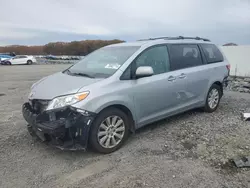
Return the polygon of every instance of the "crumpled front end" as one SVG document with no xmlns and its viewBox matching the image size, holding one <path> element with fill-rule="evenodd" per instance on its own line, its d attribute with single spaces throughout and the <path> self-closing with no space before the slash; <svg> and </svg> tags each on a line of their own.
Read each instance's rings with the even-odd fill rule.
<svg viewBox="0 0 250 188">
<path fill-rule="evenodd" d="M 89 131 L 91 124 L 95 117 L 95 113 L 90 112 L 69 106 L 64 108 L 54 110 L 46 111 L 44 110 L 43 106 L 47 106 L 44 101 L 35 100 L 28 103 L 23 104 L 22 111 L 24 119 L 28 122 L 27 128 L 31 135 L 37 137 L 41 140 L 57 147 L 64 150 L 84 150 L 87 148 Z"/>
</svg>

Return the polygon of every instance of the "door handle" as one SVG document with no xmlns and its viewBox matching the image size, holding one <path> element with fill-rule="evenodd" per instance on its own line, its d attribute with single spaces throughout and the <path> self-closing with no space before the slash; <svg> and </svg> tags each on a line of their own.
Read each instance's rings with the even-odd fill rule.
<svg viewBox="0 0 250 188">
<path fill-rule="evenodd" d="M 169 76 L 168 79 L 168 81 L 172 81 L 176 80 L 176 77 L 172 76 Z"/>
<path fill-rule="evenodd" d="M 186 78 L 186 74 L 182 73 L 179 77 L 181 79 L 182 79 Z"/>
</svg>

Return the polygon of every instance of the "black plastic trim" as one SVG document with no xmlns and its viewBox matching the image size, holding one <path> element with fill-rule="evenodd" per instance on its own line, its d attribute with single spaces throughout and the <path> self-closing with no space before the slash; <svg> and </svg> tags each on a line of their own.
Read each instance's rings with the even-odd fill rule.
<svg viewBox="0 0 250 188">
<path fill-rule="evenodd" d="M 25 103 L 22 108 L 23 117 L 28 123 L 28 129 L 31 134 L 39 137 L 42 141 L 46 141 L 52 145 L 64 150 L 86 150 L 88 143 L 88 138 L 90 127 L 96 115 L 96 114 L 92 112 L 88 112 L 88 115 L 86 116 L 78 112 L 76 108 L 70 107 L 65 108 L 60 111 L 57 110 L 53 112 L 53 111 L 46 112 L 46 111 L 40 114 L 36 114 L 32 109 L 31 105 L 29 103 Z M 62 113 L 54 120 L 50 120 L 46 117 L 51 113 Z M 65 113 L 63 117 L 62 116 L 63 113 Z"/>
</svg>

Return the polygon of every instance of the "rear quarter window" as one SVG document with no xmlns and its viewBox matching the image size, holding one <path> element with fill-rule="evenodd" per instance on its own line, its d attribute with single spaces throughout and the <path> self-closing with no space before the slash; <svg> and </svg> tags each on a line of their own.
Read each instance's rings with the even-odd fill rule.
<svg viewBox="0 0 250 188">
<path fill-rule="evenodd" d="M 222 54 L 218 48 L 217 49 L 216 45 L 212 44 L 202 44 L 200 45 L 201 47 L 203 52 L 206 59 L 207 63 L 215 63 L 224 61 L 223 55 Z"/>
</svg>

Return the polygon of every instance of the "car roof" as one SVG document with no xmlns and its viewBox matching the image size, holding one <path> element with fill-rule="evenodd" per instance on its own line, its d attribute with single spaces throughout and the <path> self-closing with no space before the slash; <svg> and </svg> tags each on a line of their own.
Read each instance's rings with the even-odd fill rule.
<svg viewBox="0 0 250 188">
<path fill-rule="evenodd" d="M 160 44 L 168 44 L 185 43 L 194 43 L 201 44 L 199 43 L 211 44 L 211 42 L 207 39 L 200 38 L 198 37 L 194 38 L 188 37 L 187 39 L 185 38 L 169 38 L 149 39 L 145 39 L 133 42 L 126 42 L 115 44 L 113 44 L 106 47 L 110 47 L 127 46 L 137 46 L 139 47 L 146 46 L 144 47 L 149 46 Z"/>
<path fill-rule="evenodd" d="M 118 46 L 138 46 L 138 47 L 143 45 L 149 42 L 145 41 L 136 41 L 134 42 L 126 42 L 120 43 L 109 45 L 109 47 L 112 47 L 115 46 L 113 47 Z"/>
</svg>

